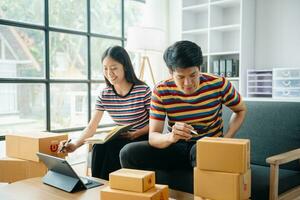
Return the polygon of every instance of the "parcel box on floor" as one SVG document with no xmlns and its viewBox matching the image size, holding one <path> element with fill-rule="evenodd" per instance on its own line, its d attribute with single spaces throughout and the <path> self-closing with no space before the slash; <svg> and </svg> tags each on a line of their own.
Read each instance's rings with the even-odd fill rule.
<svg viewBox="0 0 300 200">
<path fill-rule="evenodd" d="M 249 169 L 246 173 L 242 174 L 211 171 L 201 170 L 197 168 L 194 168 L 194 195 L 206 198 L 220 200 L 241 200 L 250 198 L 251 190 L 251 170 Z"/>
<path fill-rule="evenodd" d="M 250 167 L 250 141 L 247 139 L 220 138 L 209 137 L 204 138 L 197 141 L 197 159 L 196 157 L 197 164 L 197 168 L 205 170 L 238 173 L 245 173 Z"/>
<path fill-rule="evenodd" d="M 101 195 L 101 200 L 167 200 L 169 199 L 169 195 L 168 186 L 166 185 L 160 185 L 156 184 L 153 188 L 143 193 L 138 192 L 134 192 L 122 190 L 113 189 L 108 186 L 106 187 L 100 191 Z"/>
<path fill-rule="evenodd" d="M 12 157 L 17 158 L 34 161 L 39 161 L 39 159 L 36 155 L 37 152 L 40 152 L 54 156 L 60 157 L 64 157 L 66 155 L 62 153 L 57 153 L 59 142 L 68 138 L 67 134 L 58 134 L 46 132 L 40 132 L 36 133 L 30 132 L 25 133 L 10 133 L 5 136 L 6 140 L 6 153 L 8 157 Z"/>
<path fill-rule="evenodd" d="M 155 175 L 154 171 L 146 171 L 142 170 L 126 169 L 124 168 L 113 172 L 109 174 L 109 184 L 112 189 L 127 190 L 127 191 L 140 192 L 144 192 L 154 187 L 155 183 Z"/>
<path fill-rule="evenodd" d="M 47 172 L 47 168 L 43 163 L 39 162 L 30 161 L 26 160 L 22 160 L 17 158 L 10 158 L 6 157 L 4 158 L 0 158 L 0 182 L 6 182 L 10 183 L 21 180 L 29 178 L 38 177 L 44 176 Z"/>
</svg>

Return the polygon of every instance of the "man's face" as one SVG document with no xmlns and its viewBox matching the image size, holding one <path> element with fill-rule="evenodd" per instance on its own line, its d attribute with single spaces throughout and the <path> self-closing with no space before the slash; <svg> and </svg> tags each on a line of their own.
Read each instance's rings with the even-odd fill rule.
<svg viewBox="0 0 300 200">
<path fill-rule="evenodd" d="M 194 67 L 184 68 L 176 68 L 175 71 L 171 72 L 171 74 L 178 88 L 185 94 L 193 94 L 198 89 L 200 82 L 200 72 L 199 67 L 195 66 Z"/>
</svg>

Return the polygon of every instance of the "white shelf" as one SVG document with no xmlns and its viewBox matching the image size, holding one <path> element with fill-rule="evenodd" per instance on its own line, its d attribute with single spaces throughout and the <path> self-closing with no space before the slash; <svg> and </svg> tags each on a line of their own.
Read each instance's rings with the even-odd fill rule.
<svg viewBox="0 0 300 200">
<path fill-rule="evenodd" d="M 227 30 L 225 29 L 220 29 L 218 30 L 214 30 L 210 31 L 210 52 L 235 52 L 240 50 L 240 32 L 239 30 L 223 31 L 220 30 Z"/>
<path fill-rule="evenodd" d="M 225 69 L 225 73 L 227 70 L 227 61 L 232 60 L 233 66 L 232 64 L 233 77 L 225 77 L 234 83 L 236 88 L 245 97 L 247 93 L 247 79 L 242 77 L 247 77 L 247 69 L 248 69 L 254 66 L 254 46 L 253 42 L 255 33 L 251 30 L 255 30 L 255 4 L 256 0 L 182 0 L 182 4 L 180 10 L 182 18 L 181 29 L 181 39 L 193 41 L 201 47 L 205 61 L 208 73 L 213 73 L 216 69 L 216 63 L 214 67 L 214 61 L 219 60 L 226 60 Z"/>
<path fill-rule="evenodd" d="M 232 25 L 228 25 L 213 27 L 209 29 L 212 31 L 219 31 L 223 32 L 230 31 L 239 31 L 240 29 L 240 24 L 234 24 Z"/>
<path fill-rule="evenodd" d="M 204 34 L 208 34 L 208 28 L 203 28 L 205 29 L 196 29 L 183 31 L 182 34 L 190 34 L 197 35 Z"/>
<path fill-rule="evenodd" d="M 226 77 L 228 80 L 233 81 L 239 81 L 240 78 L 238 77 Z"/>
<path fill-rule="evenodd" d="M 182 11 L 194 12 L 198 13 L 196 12 L 200 12 L 207 11 L 208 7 L 208 4 L 199 4 L 201 5 L 197 5 L 187 6 L 182 9 Z"/>
<path fill-rule="evenodd" d="M 182 11 L 182 31 L 186 31 L 198 29 L 203 29 L 208 28 L 208 9 L 207 9 L 200 12 L 194 12 L 186 11 Z"/>
<path fill-rule="evenodd" d="M 223 52 L 215 52 L 209 53 L 209 55 L 214 56 L 230 55 L 238 54 L 241 52 L 237 51 L 225 51 Z"/>
<path fill-rule="evenodd" d="M 183 7 L 187 7 L 196 5 L 207 4 L 209 0 L 182 0 L 182 5 Z"/>
<path fill-rule="evenodd" d="M 248 86 L 248 88 L 268 88 L 272 89 L 272 86 Z"/>
<path fill-rule="evenodd" d="M 212 27 L 219 26 L 229 25 L 234 24 L 240 24 L 240 15 L 241 17 L 240 10 L 241 10 L 239 1 L 233 1 L 227 0 L 229 1 L 224 1 L 212 2 L 210 8 L 210 22 Z"/>
<path fill-rule="evenodd" d="M 214 6 L 219 6 L 225 8 L 229 7 L 238 6 L 240 5 L 240 0 L 221 0 L 219 1 L 215 1 L 211 2 L 211 5 Z"/>
</svg>

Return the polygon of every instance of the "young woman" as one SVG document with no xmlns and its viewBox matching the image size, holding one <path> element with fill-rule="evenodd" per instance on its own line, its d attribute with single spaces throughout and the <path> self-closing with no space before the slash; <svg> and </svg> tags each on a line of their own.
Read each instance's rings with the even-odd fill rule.
<svg viewBox="0 0 300 200">
<path fill-rule="evenodd" d="M 80 138 L 67 144 L 62 150 L 66 152 L 72 152 L 74 151 L 83 144 L 85 139 L 93 136 L 103 115 L 104 111 L 107 111 L 117 125 L 122 125 L 133 124 L 131 130 L 119 137 L 103 144 L 97 144 L 93 146 L 92 159 L 92 176 L 108 180 L 109 174 L 111 172 L 121 168 L 120 164 L 119 155 L 120 149 L 127 144 L 133 141 L 147 140 L 149 128 L 148 125 L 149 112 L 151 93 L 150 88 L 143 82 L 136 77 L 133 67 L 128 54 L 125 49 L 119 46 L 114 46 L 107 49 L 102 56 L 103 72 L 106 84 L 107 87 L 102 90 L 97 98 L 95 111 L 88 125 L 84 130 Z M 60 144 L 60 150 L 62 147 L 66 141 L 65 141 Z"/>
</svg>

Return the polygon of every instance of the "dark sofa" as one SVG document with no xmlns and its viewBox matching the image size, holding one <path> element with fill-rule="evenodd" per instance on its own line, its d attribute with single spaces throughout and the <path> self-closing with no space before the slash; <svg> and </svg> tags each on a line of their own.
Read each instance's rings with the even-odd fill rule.
<svg viewBox="0 0 300 200">
<path fill-rule="evenodd" d="M 238 138 L 246 138 L 251 140 L 251 157 L 252 183 L 251 200 L 265 200 L 269 199 L 269 189 L 270 165 L 266 162 L 266 158 L 278 154 L 286 152 L 291 150 L 300 148 L 300 102 L 285 102 L 263 101 L 246 101 L 247 108 L 248 110 L 246 119 L 236 136 Z M 193 171 L 191 170 L 156 171 L 156 178 L 158 183 L 164 184 L 168 184 L 170 188 L 187 192 L 193 193 Z M 281 194 L 296 186 L 300 186 L 300 164 L 299 159 L 288 164 L 280 165 L 279 176 L 278 193 Z M 227 108 L 223 108 L 224 130 L 226 130 L 231 113 L 231 111 Z"/>
</svg>

